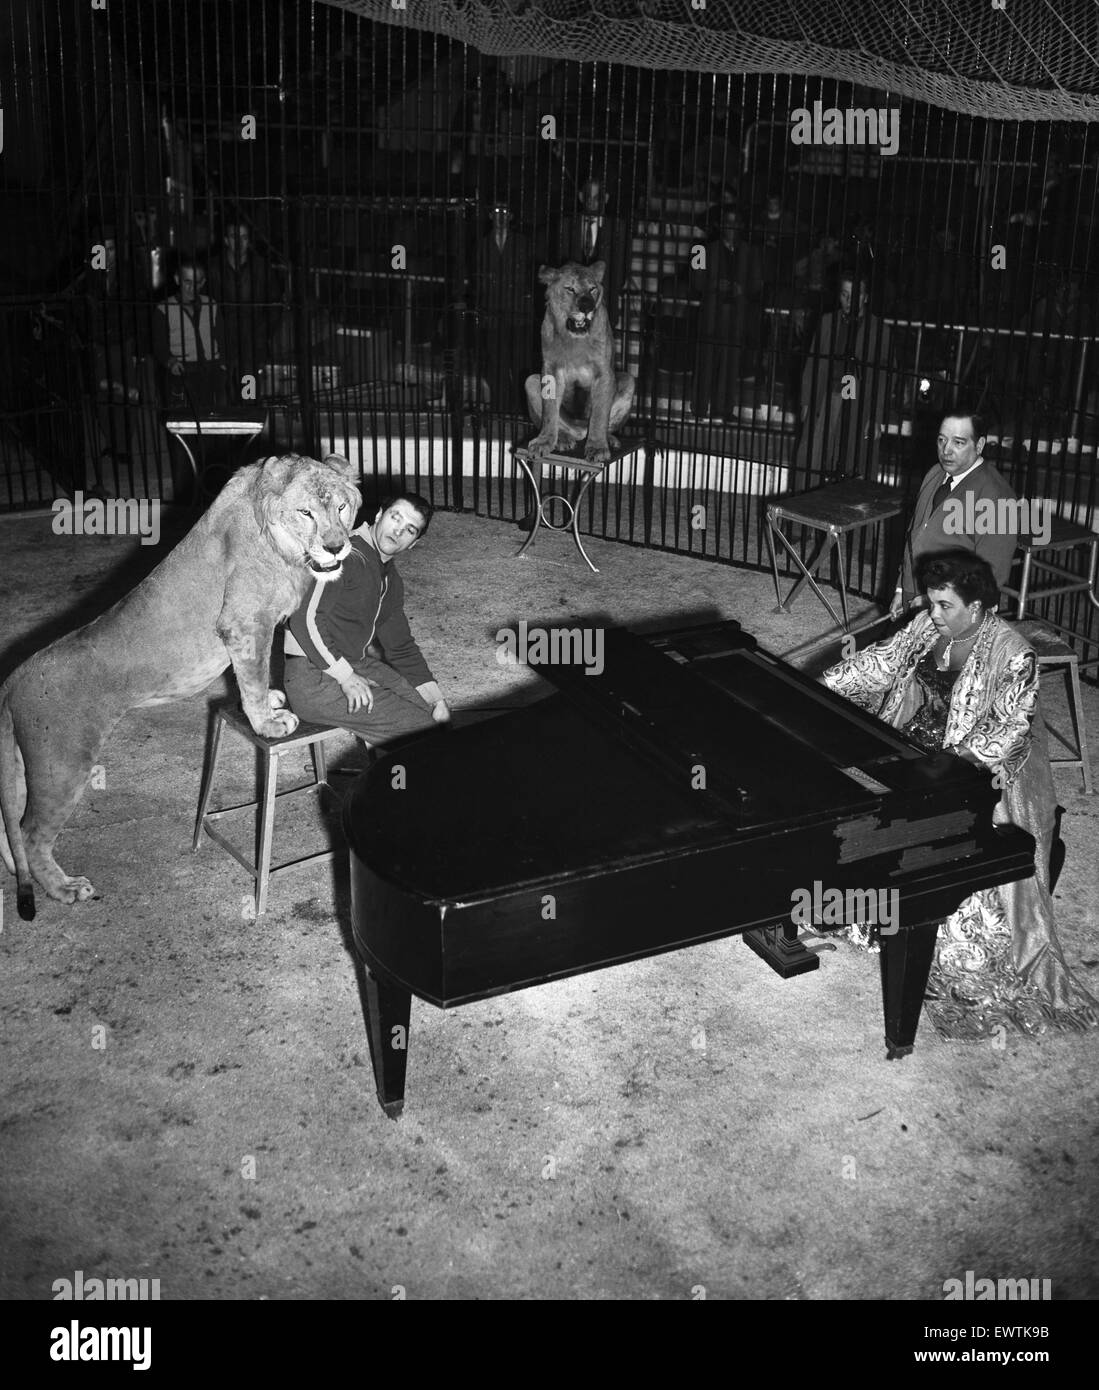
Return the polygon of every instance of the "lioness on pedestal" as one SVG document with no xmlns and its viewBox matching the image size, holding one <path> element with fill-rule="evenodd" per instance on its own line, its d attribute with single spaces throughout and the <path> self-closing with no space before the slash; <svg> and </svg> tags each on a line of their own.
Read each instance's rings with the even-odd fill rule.
<svg viewBox="0 0 1099 1390">
<path fill-rule="evenodd" d="M 614 371 L 614 345 L 603 294 L 604 261 L 587 266 L 570 262 L 558 268 L 542 266 L 538 279 L 546 285 L 546 309 L 541 329 L 542 375 L 530 374 L 525 384 L 530 416 L 541 432 L 527 445 L 536 462 L 541 456 L 586 440 L 585 459 L 593 463 L 605 463 L 618 443 L 611 433 L 626 420 L 633 403 L 635 384 L 632 374 Z"/>
<path fill-rule="evenodd" d="M 0 855 L 17 878 L 19 915 L 34 918 L 34 880 L 51 897 L 68 904 L 93 897 L 95 889 L 85 877 L 69 877 L 52 857 L 55 841 L 81 798 L 105 740 L 128 710 L 197 695 L 232 664 L 244 711 L 256 733 L 273 739 L 291 734 L 299 722 L 280 691 L 270 689 L 270 653 L 275 626 L 297 608 L 308 586 L 320 575 L 335 579 L 351 549 L 349 539 L 361 501 L 349 461 L 335 454 L 321 461 L 287 454 L 242 469 L 228 483 L 200 521 L 150 575 L 102 616 L 28 658 L 0 688 L 0 804 L 6 836 L 0 836 Z"/>
</svg>

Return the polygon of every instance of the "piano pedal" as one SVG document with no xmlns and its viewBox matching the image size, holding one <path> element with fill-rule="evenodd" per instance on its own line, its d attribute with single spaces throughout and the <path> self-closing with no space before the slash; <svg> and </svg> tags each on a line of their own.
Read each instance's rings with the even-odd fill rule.
<svg viewBox="0 0 1099 1390">
<path fill-rule="evenodd" d="M 836 951 L 838 948 L 834 940 L 830 939 L 831 933 L 827 936 L 811 929 L 806 929 L 799 933 L 798 940 L 809 952 L 819 955 L 821 951 Z"/>
<path fill-rule="evenodd" d="M 799 938 L 797 929 L 791 921 L 783 921 L 767 927 L 750 930 L 744 933 L 745 943 L 783 978 L 787 978 L 818 969 L 820 961 L 816 951 L 808 949 Z"/>
</svg>

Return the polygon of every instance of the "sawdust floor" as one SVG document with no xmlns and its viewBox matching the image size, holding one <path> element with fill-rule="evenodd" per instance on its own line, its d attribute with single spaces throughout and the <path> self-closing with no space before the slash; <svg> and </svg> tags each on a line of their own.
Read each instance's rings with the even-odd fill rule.
<svg viewBox="0 0 1099 1390">
<path fill-rule="evenodd" d="M 208 707 L 228 689 L 223 683 L 199 699 L 130 715 L 109 745 L 105 788 L 90 790 L 60 842 L 61 863 L 92 878 L 102 897 L 72 910 L 44 901 L 33 925 L 15 917 L 13 883 L 5 882 L 0 1001 L 3 1039 L 0 1298 L 49 1298 L 53 1280 L 74 1275 L 160 1279 L 163 1299 L 390 1298 L 398 1285 L 412 1298 L 688 1298 L 702 1286 L 709 1297 L 772 1299 L 939 1299 L 950 1277 L 1047 1277 L 1060 1300 L 1097 1295 L 1096 1035 L 1011 1039 L 1006 1046 L 945 1044 L 925 1024 L 911 1058 L 885 1063 L 877 961 L 845 949 L 825 955 L 820 971 L 784 983 L 735 938 L 444 1013 L 415 1000 L 406 1112 L 395 1124 L 377 1106 L 353 970 L 343 943 L 349 911 L 345 866 L 340 860 L 276 879 L 267 917 L 248 921 L 244 872 L 212 843 L 190 854 Z M 783 652 L 825 631 L 825 613 L 811 596 L 779 615 L 767 575 L 593 541 L 600 576 L 588 574 L 565 537 L 541 537 L 529 558 L 513 560 L 517 532 L 506 523 L 440 513 L 426 544 L 402 560 L 413 626 L 440 681 L 461 709 L 535 698 L 537 677 L 496 663 L 495 631 L 516 617 L 634 621 L 711 614 L 737 618 L 771 650 Z M 54 538 L 45 519 L 2 522 L 7 656 L 103 607 L 131 565 L 150 559 L 128 540 Z M 1094 990 L 1099 989 L 1097 799 L 1080 796 L 1078 773 L 1057 773 L 1069 859 L 1056 895 L 1064 950 Z M 326 824 L 305 797 L 279 817 L 283 853 L 325 844 Z M 228 749 L 225 795 L 251 789 L 252 761 L 244 747 Z M 1093 748 L 1099 747 L 1099 694 L 1084 690 Z M 1051 684 L 1047 717 L 1065 727 L 1064 699 Z"/>
</svg>

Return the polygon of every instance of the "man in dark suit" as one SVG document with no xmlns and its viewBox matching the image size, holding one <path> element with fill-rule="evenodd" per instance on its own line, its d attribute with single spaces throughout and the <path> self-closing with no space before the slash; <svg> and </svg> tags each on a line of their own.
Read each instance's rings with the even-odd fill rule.
<svg viewBox="0 0 1099 1390">
<path fill-rule="evenodd" d="M 854 471 L 874 477 L 891 383 L 891 339 L 888 325 L 868 311 L 869 289 L 866 279 L 853 270 L 840 273 L 838 311 L 822 315 L 803 369 L 800 404 L 801 431 L 795 461 L 799 470 L 828 473 Z"/>
<path fill-rule="evenodd" d="M 736 411 L 742 352 L 755 346 L 760 312 L 760 297 L 763 287 L 763 260 L 759 249 L 744 238 L 742 217 L 736 206 L 728 205 L 722 210 L 719 237 L 705 246 L 705 266 L 691 269 L 691 291 L 701 296 L 698 324 L 698 345 L 692 393 L 692 407 L 696 417 L 733 416 Z"/>
<path fill-rule="evenodd" d="M 255 376 L 268 364 L 283 314 L 283 284 L 280 276 L 254 247 L 250 225 L 237 218 L 226 223 L 222 250 L 209 267 L 210 295 L 219 308 L 228 377 L 229 400 L 240 400 L 243 375 Z"/>
<path fill-rule="evenodd" d="M 580 211 L 563 222 L 558 247 L 558 265 L 571 261 L 587 266 L 602 260 L 605 266 L 604 279 L 604 299 L 612 329 L 618 327 L 621 291 L 629 270 L 630 246 L 629 231 L 625 220 L 609 213 L 609 199 L 603 186 L 598 179 L 590 178 L 582 184 L 579 195 Z"/>
<path fill-rule="evenodd" d="M 901 569 L 889 615 L 898 619 L 907 607 L 922 606 L 914 575 L 915 559 L 924 552 L 959 548 L 972 550 L 989 564 L 1000 587 L 1007 581 L 1019 538 L 1016 510 L 996 506 L 1001 502 L 1015 503 L 1015 492 L 995 467 L 984 459 L 985 425 L 981 415 L 960 407 L 942 419 L 937 440 L 938 463 L 929 470 L 922 482 L 906 539 Z"/>
<path fill-rule="evenodd" d="M 525 406 L 522 386 L 528 373 L 538 365 L 533 325 L 538 321 L 533 294 L 535 279 L 530 239 L 511 228 L 508 205 L 501 200 L 492 205 L 490 229 L 477 241 L 474 296 L 478 317 L 478 348 L 494 409 L 513 411 Z"/>
</svg>

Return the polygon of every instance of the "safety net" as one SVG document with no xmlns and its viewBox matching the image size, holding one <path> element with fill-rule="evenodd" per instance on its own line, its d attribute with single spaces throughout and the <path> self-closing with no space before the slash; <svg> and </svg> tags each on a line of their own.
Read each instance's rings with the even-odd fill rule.
<svg viewBox="0 0 1099 1390">
<path fill-rule="evenodd" d="M 1006 120 L 1094 120 L 1099 118 L 1099 5 L 1089 0 L 796 0 L 325 0 L 364 18 L 444 34 L 486 54 L 608 61 L 641 67 L 724 73 L 786 73 L 830 77 L 917 99 L 952 111 Z"/>
</svg>

